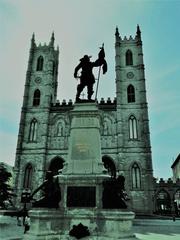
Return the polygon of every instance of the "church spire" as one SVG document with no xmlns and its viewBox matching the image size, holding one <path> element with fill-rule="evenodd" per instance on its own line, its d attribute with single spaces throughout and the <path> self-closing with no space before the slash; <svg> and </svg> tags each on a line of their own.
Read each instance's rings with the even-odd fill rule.
<svg viewBox="0 0 180 240">
<path fill-rule="evenodd" d="M 116 28 L 115 34 L 116 40 L 116 42 L 120 40 L 121 38 L 119 34 L 119 31 L 117 25 Z"/>
<path fill-rule="evenodd" d="M 35 36 L 34 32 L 33 32 L 31 40 L 31 48 L 34 48 L 36 44 L 35 41 Z"/>
<path fill-rule="evenodd" d="M 119 36 L 119 31 L 117 25 L 116 28 L 115 36 Z"/>
<path fill-rule="evenodd" d="M 141 33 L 139 25 L 137 25 L 137 29 L 136 33 L 138 38 L 141 39 Z"/>
<path fill-rule="evenodd" d="M 51 37 L 51 39 L 49 45 L 52 47 L 54 47 L 54 43 L 55 39 L 54 35 L 54 31 L 53 30 Z"/>
<path fill-rule="evenodd" d="M 142 44 L 141 37 L 141 33 L 139 25 L 137 25 L 137 29 L 136 34 L 137 44 L 140 45 Z"/>
</svg>

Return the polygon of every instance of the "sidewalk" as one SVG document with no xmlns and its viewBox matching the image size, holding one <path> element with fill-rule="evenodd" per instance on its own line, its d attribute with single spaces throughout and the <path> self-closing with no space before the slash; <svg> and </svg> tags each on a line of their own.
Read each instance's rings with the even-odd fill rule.
<svg viewBox="0 0 180 240">
<path fill-rule="evenodd" d="M 167 220 L 159 219 L 144 219 L 140 218 L 142 219 L 135 219 L 133 223 L 133 232 L 135 233 L 136 237 L 140 239 L 141 240 L 179 240 L 180 238 L 180 220 L 176 220 L 175 222 L 171 220 L 165 219 Z M 23 226 L 17 226 L 17 221 L 16 217 L 14 217 L 4 216 L 0 215 L 0 240 L 21 240 L 23 236 L 24 228 Z"/>
</svg>

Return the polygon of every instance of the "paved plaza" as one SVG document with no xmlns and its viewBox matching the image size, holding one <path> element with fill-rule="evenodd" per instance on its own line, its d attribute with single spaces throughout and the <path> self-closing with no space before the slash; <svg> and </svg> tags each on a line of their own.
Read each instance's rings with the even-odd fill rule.
<svg viewBox="0 0 180 240">
<path fill-rule="evenodd" d="M 133 230 L 137 238 L 141 240 L 179 240 L 180 238 L 180 219 L 175 221 L 171 220 L 149 219 L 135 219 L 134 221 Z M 0 215 L 0 240 L 18 240 L 22 239 L 24 230 L 23 226 L 17 226 L 17 221 L 16 217 L 12 217 L 4 216 Z"/>
<path fill-rule="evenodd" d="M 150 219 L 136 219 L 134 222 L 133 229 L 134 233 L 135 233 L 137 238 L 143 240 L 179 240 L 180 238 L 180 220 L 172 221 L 174 220 L 170 220 Z"/>
</svg>

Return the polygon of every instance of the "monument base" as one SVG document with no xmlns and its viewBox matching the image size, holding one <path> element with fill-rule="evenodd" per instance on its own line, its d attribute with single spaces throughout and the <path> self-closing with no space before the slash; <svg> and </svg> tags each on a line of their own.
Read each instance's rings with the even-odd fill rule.
<svg viewBox="0 0 180 240">
<path fill-rule="evenodd" d="M 98 210 L 93 208 L 84 209 L 86 208 L 72 209 L 68 209 L 62 212 L 61 210 L 54 209 L 50 209 L 36 208 L 38 209 L 31 210 L 29 214 L 31 219 L 31 227 L 28 233 L 24 235 L 24 240 L 74 240 L 78 238 L 69 235 L 69 233 L 73 228 L 73 226 L 77 226 L 80 224 L 88 228 L 90 235 L 79 239 L 98 240 L 106 240 L 125 239 L 123 240 L 137 239 L 134 235 L 131 230 L 132 224 L 134 217 L 134 213 L 129 211 L 116 209 L 110 210 L 102 209 L 104 210 Z"/>
</svg>

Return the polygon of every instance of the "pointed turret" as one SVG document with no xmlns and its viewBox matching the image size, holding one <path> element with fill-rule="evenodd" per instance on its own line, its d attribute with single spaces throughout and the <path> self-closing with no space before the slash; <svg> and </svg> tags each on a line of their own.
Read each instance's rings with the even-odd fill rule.
<svg viewBox="0 0 180 240">
<path fill-rule="evenodd" d="M 51 36 L 51 40 L 50 41 L 49 46 L 54 47 L 54 43 L 55 39 L 54 35 L 54 31 L 53 31 Z"/>
<path fill-rule="evenodd" d="M 119 32 L 118 27 L 116 27 L 115 36 L 116 40 L 116 44 L 118 44 L 119 45 L 121 38 L 119 34 Z"/>
<path fill-rule="evenodd" d="M 115 36 L 118 37 L 119 37 L 119 31 L 117 26 L 116 29 Z"/>
<path fill-rule="evenodd" d="M 141 39 L 141 33 L 139 25 L 137 25 L 137 32 L 136 33 L 138 38 Z"/>
<path fill-rule="evenodd" d="M 35 36 L 34 32 L 33 32 L 31 40 L 31 49 L 35 47 L 36 45 L 35 40 Z"/>
<path fill-rule="evenodd" d="M 142 45 L 141 37 L 141 33 L 139 25 L 137 25 L 136 37 L 137 41 L 137 45 Z"/>
</svg>

